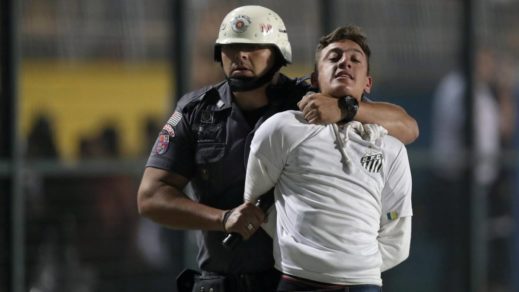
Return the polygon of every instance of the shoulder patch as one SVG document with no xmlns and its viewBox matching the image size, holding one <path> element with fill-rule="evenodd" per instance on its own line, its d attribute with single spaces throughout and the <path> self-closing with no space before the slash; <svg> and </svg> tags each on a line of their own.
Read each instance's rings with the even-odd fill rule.
<svg viewBox="0 0 519 292">
<path fill-rule="evenodd" d="M 173 128 L 170 124 L 166 123 L 164 127 L 163 126 L 163 130 L 167 132 L 171 137 L 175 137 L 175 132 Z"/>
<path fill-rule="evenodd" d="M 160 155 L 166 153 L 169 146 L 169 134 L 165 133 L 161 133 L 155 147 L 155 152 Z"/>
</svg>

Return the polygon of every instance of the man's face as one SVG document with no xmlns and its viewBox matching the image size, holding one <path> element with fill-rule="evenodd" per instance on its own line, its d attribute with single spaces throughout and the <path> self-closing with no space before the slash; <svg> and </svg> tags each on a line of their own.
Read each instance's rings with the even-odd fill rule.
<svg viewBox="0 0 519 292">
<path fill-rule="evenodd" d="M 234 78 L 251 78 L 260 77 L 272 67 L 274 63 L 274 56 L 271 46 L 251 44 L 230 44 L 221 46 L 221 56 L 223 69 L 226 76 Z"/>
<path fill-rule="evenodd" d="M 371 78 L 368 74 L 368 62 L 366 56 L 358 44 L 350 40 L 342 40 L 330 44 L 322 50 L 318 60 L 318 76 L 313 78 L 313 85 L 319 87 L 322 93 L 337 97 L 349 95 L 359 100 L 364 92 L 369 93 L 371 88 L 372 82 Z"/>
</svg>

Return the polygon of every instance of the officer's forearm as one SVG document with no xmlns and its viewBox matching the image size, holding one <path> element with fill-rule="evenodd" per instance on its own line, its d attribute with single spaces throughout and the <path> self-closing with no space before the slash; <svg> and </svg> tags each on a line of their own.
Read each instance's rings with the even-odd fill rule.
<svg viewBox="0 0 519 292">
<path fill-rule="evenodd" d="M 172 196 L 170 191 L 164 190 L 160 190 L 154 195 L 154 199 L 148 201 L 147 206 L 143 215 L 160 224 L 175 229 L 189 229 L 212 230 L 223 231 L 222 219 L 224 210 L 213 208 L 193 201 L 187 197 L 176 196 Z"/>
<path fill-rule="evenodd" d="M 378 124 L 387 129 L 390 135 L 398 139 L 405 144 L 409 144 L 416 140 L 419 134 L 419 129 L 416 120 L 412 117 L 401 107 L 394 104 L 382 102 L 362 101 L 360 104 L 359 109 L 354 119 L 362 123 L 367 123 Z"/>
<path fill-rule="evenodd" d="M 140 214 L 160 224 L 170 228 L 177 229 L 223 230 L 223 225 L 222 223 L 224 210 L 213 208 L 193 201 L 182 192 L 180 187 L 171 185 L 171 182 L 167 183 L 160 179 L 155 175 L 161 171 L 151 168 L 146 168 L 138 193 L 138 205 Z"/>
</svg>

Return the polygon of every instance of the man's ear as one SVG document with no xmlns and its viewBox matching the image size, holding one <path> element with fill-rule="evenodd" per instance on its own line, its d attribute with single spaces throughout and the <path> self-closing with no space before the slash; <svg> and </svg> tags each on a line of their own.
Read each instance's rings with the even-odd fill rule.
<svg viewBox="0 0 519 292">
<path fill-rule="evenodd" d="M 318 77 L 318 75 L 316 71 L 314 71 L 313 73 L 312 71 L 311 78 L 311 83 L 312 87 L 317 88 L 319 88 Z"/>
<path fill-rule="evenodd" d="M 368 75 L 366 84 L 364 88 L 364 92 L 365 94 L 369 94 L 371 90 L 373 83 L 372 77 Z"/>
</svg>

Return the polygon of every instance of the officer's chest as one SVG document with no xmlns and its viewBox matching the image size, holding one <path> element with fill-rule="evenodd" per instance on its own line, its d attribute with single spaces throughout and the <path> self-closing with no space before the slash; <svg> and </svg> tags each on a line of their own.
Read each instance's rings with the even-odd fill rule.
<svg viewBox="0 0 519 292">
<path fill-rule="evenodd" d="M 216 105 L 208 105 L 201 108 L 196 114 L 193 120 L 192 127 L 193 139 L 195 146 L 195 159 L 198 173 L 202 179 L 220 185 L 244 179 L 245 175 L 245 167 L 247 162 L 250 144 L 255 130 L 248 125 L 241 112 L 236 106 L 220 107 Z"/>
</svg>

